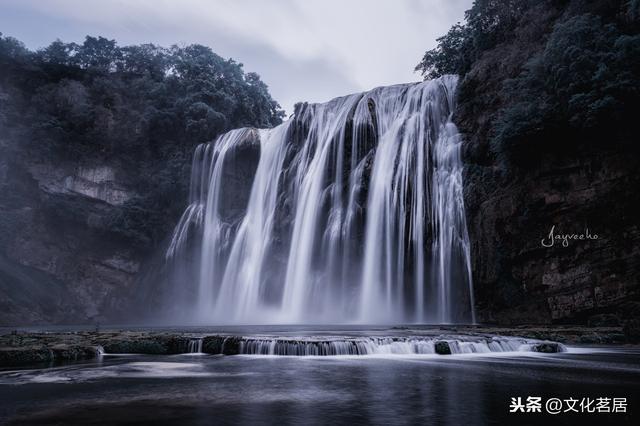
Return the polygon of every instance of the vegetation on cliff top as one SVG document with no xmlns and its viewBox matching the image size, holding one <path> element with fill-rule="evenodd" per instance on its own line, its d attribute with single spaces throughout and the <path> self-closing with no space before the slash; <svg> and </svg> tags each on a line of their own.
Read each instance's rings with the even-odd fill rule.
<svg viewBox="0 0 640 426">
<path fill-rule="evenodd" d="M 91 161 L 117 163 L 121 170 L 129 170 L 129 179 L 140 196 L 131 200 L 111 215 L 108 230 L 132 239 L 144 248 L 166 236 L 186 202 L 190 159 L 195 145 L 212 139 L 224 131 L 243 126 L 269 127 L 280 123 L 284 113 L 270 95 L 267 87 L 257 74 L 244 72 L 242 64 L 221 58 L 208 47 L 198 45 L 163 47 L 147 44 L 122 47 L 103 37 L 86 37 L 83 44 L 55 42 L 38 51 L 29 51 L 20 41 L 0 35 L 0 124 L 5 152 L 53 161 L 60 159 L 76 162 Z"/>
<path fill-rule="evenodd" d="M 465 13 L 465 23 L 454 25 L 447 34 L 439 39 L 437 47 L 426 52 L 416 69 L 428 79 L 452 72 L 464 76 L 459 92 L 461 106 L 477 116 L 480 110 L 491 116 L 485 129 L 479 124 L 471 124 L 467 130 L 478 133 L 490 143 L 490 151 L 504 164 L 533 165 L 538 151 L 563 148 L 558 139 L 573 139 L 581 142 L 598 141 L 598 136 L 606 132 L 608 140 L 629 139 L 634 127 L 632 116 L 640 99 L 640 2 L 636 0 L 598 1 L 588 2 L 565 0 L 476 0 L 472 8 Z M 482 91 L 491 93 L 492 101 L 483 96 Z"/>
<path fill-rule="evenodd" d="M 447 73 L 460 74 L 455 122 L 464 134 L 465 204 L 472 251 L 476 307 L 480 320 L 505 323 L 580 321 L 591 321 L 599 314 L 610 315 L 616 323 L 624 324 L 627 335 L 637 335 L 639 321 L 637 273 L 638 209 L 635 194 L 638 183 L 637 127 L 634 119 L 640 100 L 640 0 L 476 0 L 462 22 L 452 27 L 434 49 L 427 51 L 416 69 L 429 79 Z M 538 243 L 553 225 L 560 229 L 598 229 L 599 241 L 548 251 Z"/>
</svg>

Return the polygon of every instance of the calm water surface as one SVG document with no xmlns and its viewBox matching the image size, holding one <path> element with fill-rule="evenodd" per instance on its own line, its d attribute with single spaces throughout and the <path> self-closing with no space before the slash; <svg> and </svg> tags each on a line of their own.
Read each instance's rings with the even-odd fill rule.
<svg viewBox="0 0 640 426">
<path fill-rule="evenodd" d="M 31 425 L 181 424 L 187 425 L 234 424 L 246 425 L 267 424 L 281 425 L 348 424 L 438 424 L 449 425 L 523 424 L 637 424 L 640 399 L 640 350 L 625 348 L 601 348 L 597 349 L 574 349 L 571 353 L 553 354 L 423 355 L 419 356 L 307 357 L 189 355 L 161 356 L 125 355 L 103 357 L 99 360 L 35 369 L 5 369 L 0 372 L 0 423 Z M 517 397 L 538 396 L 545 398 L 624 397 L 628 400 L 627 414 L 508 414 L 510 398 Z"/>
</svg>

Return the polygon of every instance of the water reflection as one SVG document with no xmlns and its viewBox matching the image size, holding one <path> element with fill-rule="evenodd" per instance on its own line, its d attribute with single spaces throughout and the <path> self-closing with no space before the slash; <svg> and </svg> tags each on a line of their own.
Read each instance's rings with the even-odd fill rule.
<svg viewBox="0 0 640 426">
<path fill-rule="evenodd" d="M 0 371 L 0 420 L 15 424 L 115 424 L 131 421 L 189 425 L 212 424 L 432 424 L 481 425 L 497 421 L 513 424 L 515 418 L 507 412 L 511 396 L 571 397 L 602 396 L 628 398 L 630 412 L 626 414 L 598 414 L 597 421 L 614 421 L 618 424 L 632 423 L 633 411 L 637 404 L 640 379 L 640 352 L 635 351 L 522 355 L 442 357 L 429 356 L 325 357 L 194 356 L 129 356 L 105 357 L 101 363 L 82 363 L 47 369 Z M 548 421 L 542 413 L 518 419 L 519 423 L 540 423 Z"/>
</svg>

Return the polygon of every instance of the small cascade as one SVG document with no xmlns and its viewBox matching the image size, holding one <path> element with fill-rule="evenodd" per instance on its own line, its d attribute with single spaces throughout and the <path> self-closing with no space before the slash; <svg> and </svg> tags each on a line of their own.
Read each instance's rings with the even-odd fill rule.
<svg viewBox="0 0 640 426">
<path fill-rule="evenodd" d="M 195 339 L 191 339 L 188 343 L 187 349 L 187 353 L 195 354 L 199 354 L 202 353 L 203 338 L 197 338 Z"/>
<path fill-rule="evenodd" d="M 250 355 L 309 356 L 372 355 L 394 354 L 399 355 L 444 354 L 499 353 L 510 352 L 536 352 L 538 346 L 543 342 L 535 340 L 520 338 L 499 336 L 489 337 L 449 336 L 440 336 L 436 337 L 369 337 L 347 338 L 303 338 L 299 339 L 246 337 L 239 342 L 239 353 Z M 567 350 L 561 345 L 555 343 L 561 352 Z"/>
</svg>

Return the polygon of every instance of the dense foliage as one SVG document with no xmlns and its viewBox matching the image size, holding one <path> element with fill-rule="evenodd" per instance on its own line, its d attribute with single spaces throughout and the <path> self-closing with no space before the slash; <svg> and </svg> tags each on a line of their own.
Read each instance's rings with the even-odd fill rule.
<svg viewBox="0 0 640 426">
<path fill-rule="evenodd" d="M 554 0 L 476 0 L 472 8 L 466 12 L 464 24 L 458 24 L 438 40 L 437 48 L 427 51 L 417 68 L 427 79 L 450 73 L 464 76 L 460 89 L 460 103 L 484 102 L 484 106 L 477 105 L 474 110 L 492 114 L 486 136 L 491 145 L 491 150 L 500 160 L 522 166 L 534 160 L 537 151 L 563 147 L 557 139 L 589 141 L 607 131 L 609 139 L 630 139 L 633 112 L 640 100 L 640 2 L 631 0 L 581 2 Z M 477 89 L 482 86 L 492 91 L 493 101 L 481 100 Z M 483 69 L 492 67 L 491 73 Z M 487 84 L 492 79 L 495 85 Z"/>
<path fill-rule="evenodd" d="M 640 102 L 640 0 L 476 0 L 462 23 L 457 24 L 426 53 L 417 68 L 427 79 L 450 73 L 460 74 L 455 121 L 464 134 L 465 204 L 473 264 L 474 292 L 478 314 L 493 322 L 518 323 L 548 321 L 585 321 L 591 314 L 606 313 L 625 320 L 636 317 L 634 305 L 639 290 L 635 284 L 638 267 L 633 247 L 638 246 L 638 208 L 634 198 L 638 182 L 638 158 L 637 129 L 634 118 Z M 555 250 L 543 249 L 539 242 L 552 226 L 574 232 L 597 229 L 602 238 L 596 241 Z"/>
<path fill-rule="evenodd" d="M 231 59 L 225 60 L 203 45 L 164 48 L 150 44 L 121 47 L 114 41 L 99 37 L 86 37 L 83 44 L 56 42 L 37 52 L 30 51 L 18 40 L 0 35 L 0 147 L 33 158 L 67 161 L 119 164 L 119 170 L 129 170 L 129 179 L 139 196 L 111 214 L 109 229 L 132 238 L 143 246 L 148 246 L 164 237 L 185 203 L 189 174 L 190 157 L 194 146 L 232 128 L 244 126 L 270 127 L 281 122 L 283 113 L 257 74 L 244 72 L 241 64 Z"/>
<path fill-rule="evenodd" d="M 435 48 L 426 52 L 421 61 L 416 67 L 416 71 L 420 71 L 426 78 L 436 78 L 445 74 L 457 74 L 464 75 L 483 52 L 506 40 L 513 35 L 513 31 L 526 6 L 533 2 L 530 0 L 476 0 L 472 8 L 465 12 L 465 24 L 456 23 L 446 35 L 437 39 L 438 44 Z"/>
</svg>

